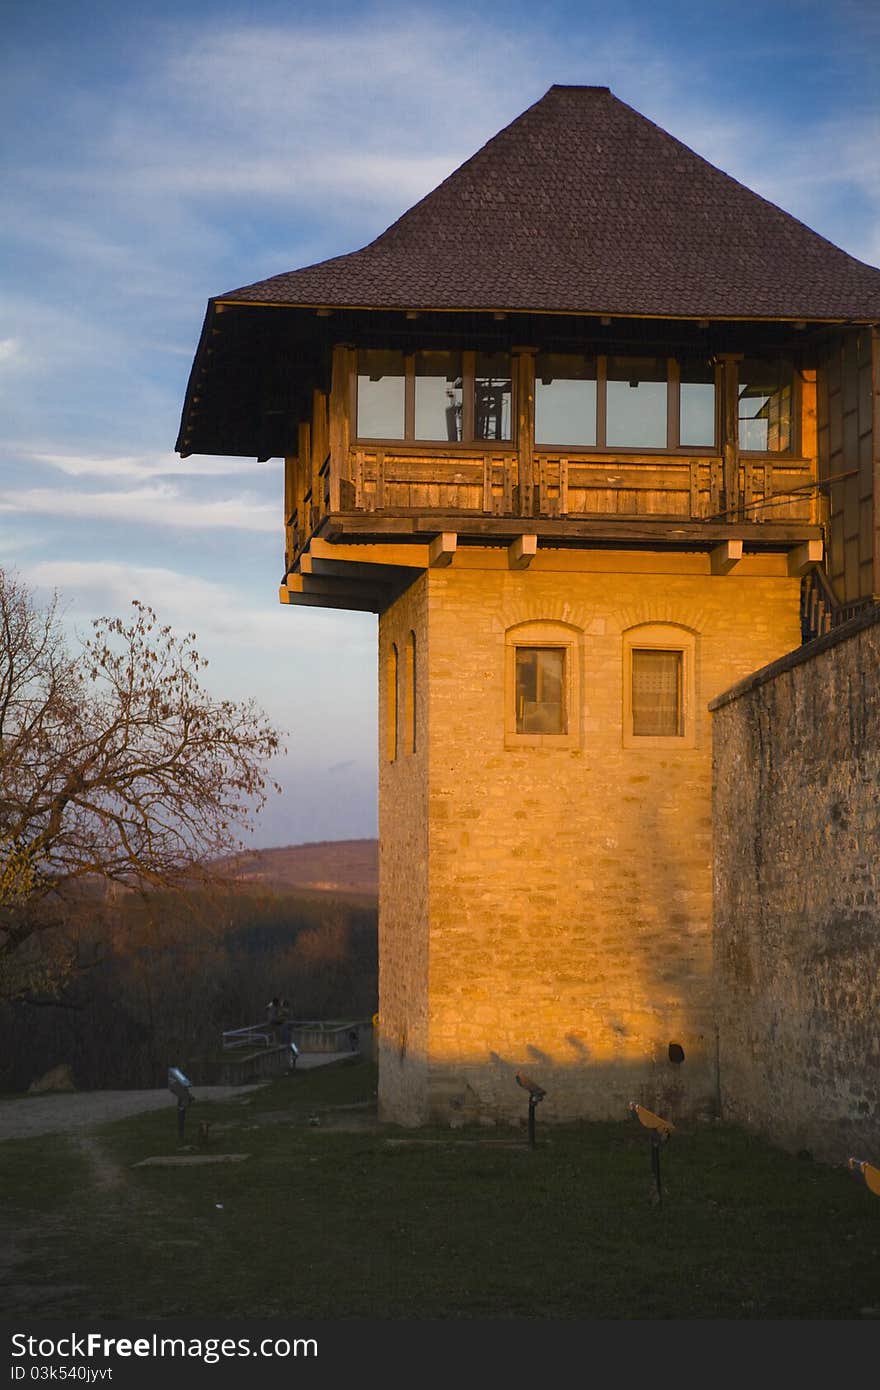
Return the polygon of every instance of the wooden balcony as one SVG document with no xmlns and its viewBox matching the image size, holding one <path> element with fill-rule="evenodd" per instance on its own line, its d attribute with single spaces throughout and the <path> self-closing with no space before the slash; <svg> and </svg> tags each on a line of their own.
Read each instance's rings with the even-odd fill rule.
<svg viewBox="0 0 880 1390">
<path fill-rule="evenodd" d="M 590 542 L 668 546 L 717 543 L 719 536 L 736 536 L 759 548 L 783 548 L 820 536 L 820 501 L 809 459 L 739 459 L 734 504 L 728 508 L 722 455 L 678 457 L 652 455 L 572 454 L 535 450 L 527 475 L 517 450 L 485 452 L 439 449 L 429 454 L 404 448 L 350 446 L 337 471 L 329 453 L 316 470 L 316 485 L 297 491 L 297 461 L 289 460 L 288 502 L 294 505 L 286 512 L 288 569 L 294 569 L 313 535 L 327 539 L 423 537 L 451 530 L 489 543 L 531 531 L 560 545 Z"/>
<path fill-rule="evenodd" d="M 736 447 L 736 415 L 722 422 L 720 450 L 683 453 L 540 448 L 533 444 L 534 423 L 525 404 L 515 412 L 516 445 L 412 444 L 352 439 L 349 351 L 341 347 L 334 354 L 333 382 L 329 395 L 315 390 L 311 422 L 299 425 L 298 454 L 285 460 L 286 575 L 297 577 L 290 592 L 320 604 L 332 580 L 340 577 L 321 548 L 331 543 L 345 566 L 346 606 L 380 607 L 389 593 L 368 584 L 358 603 L 358 582 L 367 576 L 350 547 L 374 547 L 373 561 L 388 570 L 381 579 L 394 589 L 394 567 L 447 563 L 456 547 L 603 548 L 704 551 L 722 563 L 726 545 L 750 552 L 814 554 L 822 539 L 825 503 L 817 486 L 814 381 L 803 391 L 802 456 L 744 454 Z M 519 390 L 519 403 L 529 400 L 527 389 Z M 430 547 L 439 543 L 439 560 Z"/>
</svg>

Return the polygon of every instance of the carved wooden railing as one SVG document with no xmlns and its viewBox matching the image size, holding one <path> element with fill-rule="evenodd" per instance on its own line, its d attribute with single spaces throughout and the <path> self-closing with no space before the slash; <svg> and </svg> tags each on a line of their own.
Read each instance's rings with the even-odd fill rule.
<svg viewBox="0 0 880 1390">
<path fill-rule="evenodd" d="M 347 475 L 340 480 L 340 510 L 465 512 L 472 514 L 552 517 L 609 515 L 626 516 L 676 516 L 699 519 L 796 521 L 814 523 L 817 519 L 813 474 L 802 460 L 761 460 L 740 462 L 738 497 L 733 510 L 725 510 L 723 458 L 719 455 L 694 457 L 657 455 L 565 454 L 557 451 L 535 450 L 530 489 L 521 487 L 520 460 L 513 449 L 422 452 L 393 446 L 376 447 L 352 446 L 347 462 Z M 523 507 L 527 495 L 531 506 Z"/>
<path fill-rule="evenodd" d="M 537 449 L 529 465 L 512 446 L 424 447 L 355 444 L 336 455 L 311 441 L 307 467 L 290 458 L 285 491 L 286 560 L 289 568 L 330 513 L 347 512 L 460 515 L 474 517 L 592 518 L 606 516 L 625 518 L 675 518 L 721 522 L 818 522 L 820 502 L 810 464 L 800 459 L 740 459 L 734 506 L 726 506 L 724 458 L 719 454 L 694 456 L 655 454 L 576 453 Z M 529 479 L 522 479 L 522 467 L 529 468 Z"/>
</svg>

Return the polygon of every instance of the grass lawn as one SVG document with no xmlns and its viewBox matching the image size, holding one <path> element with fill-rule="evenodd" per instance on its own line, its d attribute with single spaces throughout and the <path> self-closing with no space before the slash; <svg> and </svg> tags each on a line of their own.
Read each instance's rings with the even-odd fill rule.
<svg viewBox="0 0 880 1390">
<path fill-rule="evenodd" d="M 374 1067 L 359 1061 L 292 1074 L 222 1106 L 195 1105 L 188 1114 L 187 1141 L 198 1147 L 199 1120 L 213 1123 L 206 1153 L 246 1153 L 244 1162 L 206 1166 L 133 1166 L 146 1157 L 178 1154 L 174 1105 L 81 1136 L 50 1136 L 0 1144 L 0 1177 L 11 1256 L 0 1268 L 0 1296 L 5 1316 L 88 1318 L 255 1317 L 259 1318 L 836 1319 L 880 1316 L 880 1201 L 849 1173 L 785 1154 L 740 1131 L 718 1126 L 676 1131 L 663 1151 L 664 1203 L 652 1205 L 648 1135 L 635 1120 L 551 1128 L 538 1121 L 538 1147 L 530 1151 L 522 1129 L 404 1130 L 375 1124 Z"/>
</svg>

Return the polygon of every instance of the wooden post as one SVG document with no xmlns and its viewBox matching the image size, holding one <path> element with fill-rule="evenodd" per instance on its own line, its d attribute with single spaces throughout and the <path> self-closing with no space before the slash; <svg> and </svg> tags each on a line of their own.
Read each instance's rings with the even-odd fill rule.
<svg viewBox="0 0 880 1390">
<path fill-rule="evenodd" d="M 350 462 L 349 455 L 351 428 L 350 421 L 352 349 L 346 344 L 336 344 L 333 349 L 330 399 L 329 408 L 329 439 L 331 511 L 338 511 L 340 507 L 340 481 L 344 478 L 350 481 Z"/>
<path fill-rule="evenodd" d="M 355 473 L 354 477 L 355 495 L 355 507 L 358 509 L 364 509 L 364 489 L 363 485 L 364 473 L 364 454 L 363 450 L 358 450 L 355 459 Z"/>
<path fill-rule="evenodd" d="M 737 365 L 742 359 L 742 354 L 722 354 L 720 358 L 723 365 L 722 455 L 723 459 L 723 496 L 722 507 L 727 521 L 737 520 L 740 511 L 738 421 L 738 378 Z"/>
<path fill-rule="evenodd" d="M 801 422 L 800 451 L 803 457 L 810 461 L 811 472 L 815 481 L 818 477 L 817 414 L 817 373 L 815 369 L 805 369 L 801 374 Z M 809 493 L 810 524 L 819 524 L 819 509 L 818 488 Z"/>
<path fill-rule="evenodd" d="M 289 570 L 294 560 L 295 540 L 292 523 L 295 506 L 296 474 L 298 459 L 292 456 L 286 456 L 284 460 L 284 515 L 283 519 L 285 531 L 285 571 Z"/>
<path fill-rule="evenodd" d="M 699 514 L 699 460 L 691 459 L 689 463 L 689 494 L 690 516 L 695 519 Z"/>
<path fill-rule="evenodd" d="M 524 516 L 532 516 L 535 511 L 534 480 L 534 348 L 519 348 L 515 350 L 516 376 L 517 438 L 519 485 L 519 513 Z M 545 506 L 545 499 L 539 498 L 540 506 Z"/>
<path fill-rule="evenodd" d="M 568 478 L 569 460 L 564 457 L 559 460 L 559 507 L 560 515 L 565 516 L 568 512 Z"/>
</svg>

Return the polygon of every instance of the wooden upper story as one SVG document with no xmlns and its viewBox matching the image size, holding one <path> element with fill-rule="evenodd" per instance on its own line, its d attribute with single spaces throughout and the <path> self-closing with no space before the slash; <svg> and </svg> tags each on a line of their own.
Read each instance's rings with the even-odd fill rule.
<svg viewBox="0 0 880 1390">
<path fill-rule="evenodd" d="M 532 320 L 529 325 L 539 342 L 523 346 L 509 340 L 522 325 L 500 314 L 465 338 L 429 316 L 409 320 L 380 347 L 368 323 L 361 332 L 368 347 L 339 342 L 331 349 L 327 389 L 313 388 L 310 417 L 297 426 L 297 451 L 285 457 L 286 567 L 294 572 L 312 537 L 336 540 L 421 538 L 449 530 L 475 541 L 500 542 L 529 532 L 554 545 L 594 543 L 711 548 L 721 537 L 744 537 L 753 548 L 787 548 L 819 536 L 829 513 L 818 483 L 816 370 L 803 344 L 777 333 L 759 356 L 740 326 L 735 336 L 748 352 L 716 346 L 718 331 L 680 324 L 676 334 L 644 336 L 645 325 L 587 325 L 591 338 Z"/>
<path fill-rule="evenodd" d="M 359 251 L 234 290 L 211 301 L 191 374 L 178 443 L 178 451 L 284 457 L 284 573 L 292 599 L 302 602 L 315 546 L 394 546 L 395 556 L 460 545 L 687 549 L 716 554 L 718 546 L 817 555 L 820 541 L 830 545 L 829 573 L 846 603 L 880 593 L 880 347 L 880 271 L 861 263 L 712 166 L 602 88 L 553 88 L 374 241 Z M 310 602 L 335 599 L 330 587 L 312 583 Z"/>
</svg>

